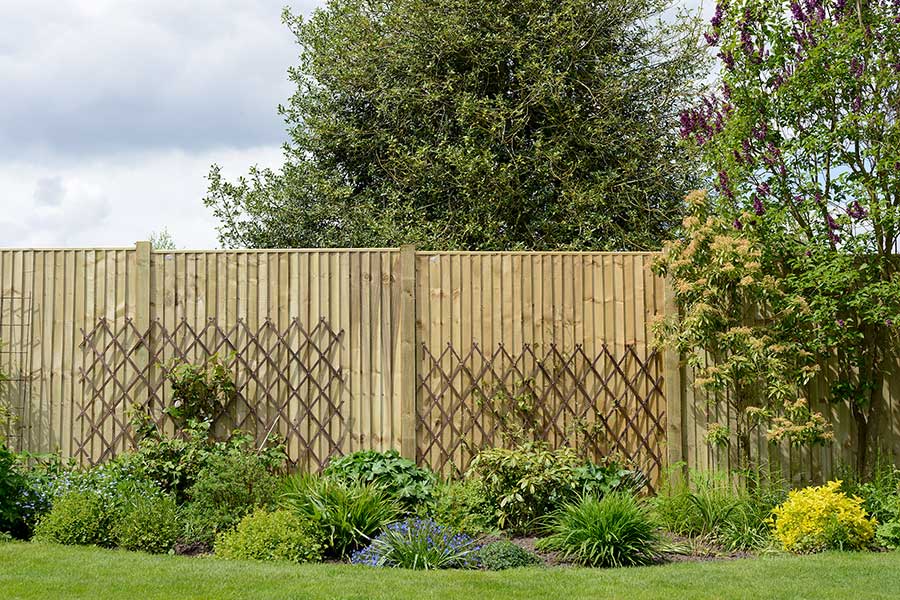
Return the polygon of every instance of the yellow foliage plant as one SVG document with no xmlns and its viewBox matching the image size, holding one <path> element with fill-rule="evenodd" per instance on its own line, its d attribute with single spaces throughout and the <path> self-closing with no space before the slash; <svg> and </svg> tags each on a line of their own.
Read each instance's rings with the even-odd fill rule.
<svg viewBox="0 0 900 600">
<path fill-rule="evenodd" d="M 774 509 L 771 519 L 775 537 L 787 551 L 800 554 L 816 552 L 829 549 L 859 549 L 867 547 L 874 538 L 877 522 L 868 516 L 862 506 L 862 498 L 848 496 L 840 491 L 841 481 L 831 481 L 824 485 L 808 487 L 790 492 L 786 501 Z"/>
</svg>

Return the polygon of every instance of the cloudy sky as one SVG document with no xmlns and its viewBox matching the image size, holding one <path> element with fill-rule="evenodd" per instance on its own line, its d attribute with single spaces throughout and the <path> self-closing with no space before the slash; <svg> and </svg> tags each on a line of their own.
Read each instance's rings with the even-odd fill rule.
<svg viewBox="0 0 900 600">
<path fill-rule="evenodd" d="M 292 93 L 285 73 L 298 54 L 293 38 L 279 17 L 286 1 L 295 12 L 308 14 L 324 0 L 0 0 L 0 237 L 0 247 L 93 246 L 129 246 L 166 227 L 182 248 L 218 248 L 214 220 L 202 202 L 210 164 L 220 163 L 229 179 L 244 173 L 250 164 L 278 167 L 286 133 L 275 108 Z"/>
</svg>

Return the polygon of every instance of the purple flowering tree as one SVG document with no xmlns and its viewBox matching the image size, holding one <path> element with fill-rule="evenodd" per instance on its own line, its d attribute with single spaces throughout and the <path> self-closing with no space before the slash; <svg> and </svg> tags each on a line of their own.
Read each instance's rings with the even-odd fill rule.
<svg viewBox="0 0 900 600">
<path fill-rule="evenodd" d="M 859 467 L 866 466 L 883 406 L 884 372 L 893 362 L 894 324 L 900 316 L 900 282 L 895 254 L 900 228 L 900 0 L 720 0 L 705 36 L 721 61 L 721 87 L 681 117 L 681 136 L 697 145 L 709 166 L 717 194 L 713 202 L 736 228 L 756 237 L 772 256 L 785 286 L 805 298 L 811 308 L 802 334 L 813 351 L 831 356 L 831 400 L 849 404 L 857 429 Z"/>
</svg>

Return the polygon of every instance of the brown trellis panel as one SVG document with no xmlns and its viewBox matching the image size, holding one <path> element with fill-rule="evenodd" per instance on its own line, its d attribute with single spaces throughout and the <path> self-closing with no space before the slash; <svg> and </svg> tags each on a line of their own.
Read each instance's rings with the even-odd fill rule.
<svg viewBox="0 0 900 600">
<path fill-rule="evenodd" d="M 612 456 L 625 460 L 644 471 L 653 486 L 657 483 L 664 467 L 665 411 L 660 356 L 653 350 L 644 357 L 630 344 L 618 355 L 604 344 L 597 355 L 589 355 L 579 343 L 571 349 L 561 349 L 552 343 L 544 353 L 527 344 L 512 352 L 502 344 L 487 352 L 476 343 L 460 351 L 449 344 L 436 354 L 422 344 L 424 370 L 418 376 L 419 395 L 417 459 L 448 475 L 465 470 L 481 448 L 513 445 L 516 436 L 511 436 L 505 415 L 527 422 L 527 439 L 546 442 L 555 447 L 566 445 L 573 447 L 583 456 L 595 459 Z"/>
<path fill-rule="evenodd" d="M 337 387 L 344 381 L 342 371 L 335 358 L 344 331 L 335 332 L 324 318 L 309 330 L 296 317 L 282 330 L 268 319 L 255 329 L 240 319 L 225 328 L 213 318 L 197 329 L 184 319 L 170 330 L 156 319 L 147 329 L 140 329 L 132 319 L 126 319 L 121 326 L 102 317 L 93 329 L 83 334 L 84 367 L 80 370 L 85 392 L 78 417 L 80 435 L 76 437 L 74 455 L 85 464 L 95 464 L 135 445 L 127 412 L 135 405 L 148 409 L 162 428 L 172 429 L 171 419 L 162 412 L 171 394 L 166 383 L 166 364 L 173 358 L 188 361 L 202 361 L 217 354 L 233 374 L 237 393 L 215 424 L 215 431 L 223 433 L 236 429 L 251 433 L 260 444 L 274 431 L 284 437 L 289 448 L 299 448 L 288 457 L 294 465 L 309 470 L 320 470 L 330 457 L 340 453 L 347 431 Z"/>
</svg>

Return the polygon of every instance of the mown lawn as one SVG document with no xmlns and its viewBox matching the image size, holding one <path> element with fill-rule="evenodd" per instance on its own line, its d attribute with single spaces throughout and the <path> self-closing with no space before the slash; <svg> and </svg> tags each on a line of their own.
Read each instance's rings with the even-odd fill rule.
<svg viewBox="0 0 900 600">
<path fill-rule="evenodd" d="M 7 599 L 92 599 L 236 599 L 240 598 L 289 599 L 423 599 L 428 598 L 467 599 L 547 599 L 608 598 L 638 599 L 677 598 L 704 599 L 737 598 L 796 599 L 897 598 L 900 593 L 900 553 L 833 553 L 809 557 L 783 556 L 718 562 L 673 564 L 662 566 L 609 570 L 558 568 L 534 568 L 492 573 L 456 571 L 418 572 L 327 564 L 298 566 L 281 563 L 228 562 L 214 559 L 148 555 L 108 550 L 19 543 L 0 544 L 0 597 Z"/>
</svg>

